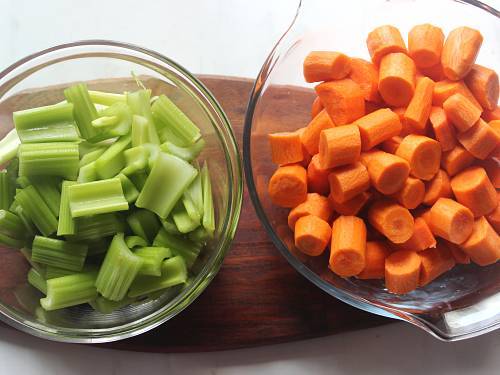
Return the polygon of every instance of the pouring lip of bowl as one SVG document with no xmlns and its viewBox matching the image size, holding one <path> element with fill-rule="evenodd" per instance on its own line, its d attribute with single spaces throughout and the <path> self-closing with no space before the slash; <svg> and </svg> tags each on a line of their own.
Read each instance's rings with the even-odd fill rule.
<svg viewBox="0 0 500 375">
<path fill-rule="evenodd" d="M 21 80 L 16 81 L 16 70 L 41 57 L 75 48 L 107 48 L 124 50 L 119 56 L 129 55 L 135 53 L 154 60 L 151 65 L 164 71 L 173 70 L 181 75 L 180 80 L 190 84 L 189 93 L 200 100 L 205 100 L 205 110 L 212 123 L 218 137 L 221 142 L 221 149 L 224 153 L 229 182 L 227 191 L 228 199 L 226 212 L 221 230 L 222 235 L 217 251 L 207 265 L 204 266 L 194 279 L 191 284 L 166 304 L 145 316 L 130 322 L 109 328 L 69 328 L 51 327 L 45 324 L 17 317 L 0 303 L 0 320 L 13 327 L 37 337 L 54 341 L 72 343 L 103 343 L 116 341 L 135 336 L 151 330 L 176 316 L 194 301 L 210 283 L 218 272 L 234 238 L 240 217 L 243 197 L 243 180 L 240 151 L 229 119 L 214 96 L 202 82 L 182 66 L 171 59 L 155 51 L 132 44 L 102 39 L 94 39 L 71 42 L 54 46 L 29 55 L 15 62 L 0 73 L 0 87 L 7 85 L 7 88 L 0 92 L 0 99 L 16 84 L 32 74 L 46 67 L 66 60 L 65 58 L 53 59 L 50 64 L 38 65 L 39 69 L 28 69 L 29 74 L 25 74 Z M 117 56 L 106 56 L 107 52 L 92 51 L 91 56 L 97 56 L 100 52 L 105 57 L 112 58 Z M 73 59 L 90 56 L 87 53 L 73 56 Z M 210 106 L 211 114 L 207 111 L 206 105 Z M 137 60 L 135 64 L 142 64 L 145 62 Z M 187 89 L 184 83 L 183 90 Z"/>
</svg>

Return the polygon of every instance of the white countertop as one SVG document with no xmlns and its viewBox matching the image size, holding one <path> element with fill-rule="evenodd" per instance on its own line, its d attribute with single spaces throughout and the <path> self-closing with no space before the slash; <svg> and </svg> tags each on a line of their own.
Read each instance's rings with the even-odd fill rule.
<svg viewBox="0 0 500 375">
<path fill-rule="evenodd" d="M 0 328 L 0 374 L 44 375 L 75 374 L 152 374 L 156 373 L 209 374 L 302 374 L 307 371 L 313 374 L 435 374 L 498 374 L 500 366 L 500 331 L 477 338 L 455 343 L 442 343 L 416 328 L 403 323 L 396 323 L 391 325 L 318 339 L 265 347 L 225 352 L 190 354 L 154 354 L 123 352 L 94 347 L 47 342 L 7 328 Z M 54 0 L 37 1 L 19 0 L 0 0 L 0 69 L 33 52 L 61 43 L 83 39 L 110 39 L 129 42 L 156 50 L 174 59 L 193 72 L 255 77 L 271 48 L 294 17 L 296 0 L 196 0 L 168 1 L 94 0 L 76 1 Z M 489 0 L 491 4 L 500 7 L 500 0 Z"/>
</svg>

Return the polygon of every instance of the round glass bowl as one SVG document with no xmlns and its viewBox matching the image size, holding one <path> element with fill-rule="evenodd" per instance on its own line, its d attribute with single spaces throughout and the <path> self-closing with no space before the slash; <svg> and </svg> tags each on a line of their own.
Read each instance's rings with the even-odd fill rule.
<svg viewBox="0 0 500 375">
<path fill-rule="evenodd" d="M 144 303 L 124 307 L 110 314 L 99 314 L 86 305 L 46 313 L 38 307 L 39 293 L 26 283 L 27 263 L 18 250 L 0 248 L 0 320 L 33 335 L 57 341 L 85 343 L 107 342 L 134 336 L 149 330 L 172 318 L 195 300 L 217 273 L 234 236 L 241 208 L 243 184 L 239 153 L 230 123 L 212 94 L 191 74 L 178 64 L 159 54 L 136 46 L 108 41 L 84 41 L 54 47 L 27 57 L 0 73 L 0 137 L 4 136 L 13 127 L 12 111 L 56 103 L 65 99 L 62 91 L 72 83 L 85 81 L 90 89 L 120 93 L 138 89 L 137 84 L 131 75 L 132 71 L 154 95 L 166 94 L 199 126 L 207 145 L 198 160 L 210 160 L 216 220 L 216 229 L 214 237 L 202 252 L 191 271 L 189 281 L 185 286 L 175 289 L 170 289 L 157 298 Z"/>
<path fill-rule="evenodd" d="M 441 26 L 446 33 L 458 26 L 469 26 L 480 30 L 485 38 L 477 62 L 500 72 L 500 12 L 476 1 L 392 0 L 352 0 L 347 2 L 302 0 L 293 23 L 277 44 L 265 62 L 257 79 L 249 102 L 244 133 L 244 160 L 245 174 L 251 198 L 261 222 L 276 246 L 293 267 L 309 280 L 329 294 L 358 308 L 381 315 L 408 321 L 444 340 L 456 340 L 478 335 L 500 327 L 500 263 L 488 267 L 458 266 L 425 287 L 403 296 L 388 293 L 381 282 L 339 278 L 328 269 L 328 254 L 317 258 L 304 256 L 293 247 L 293 235 L 287 225 L 287 210 L 274 206 L 269 199 L 267 188 L 269 179 L 276 168 L 271 161 L 267 134 L 282 131 L 293 131 L 307 125 L 310 120 L 310 108 L 314 97 L 313 84 L 305 84 L 302 73 L 302 64 L 305 57 L 312 50 L 340 51 L 350 56 L 369 59 L 365 41 L 368 33 L 377 26 L 390 24 L 399 28 L 404 37 L 415 24 L 430 23 Z"/>
</svg>

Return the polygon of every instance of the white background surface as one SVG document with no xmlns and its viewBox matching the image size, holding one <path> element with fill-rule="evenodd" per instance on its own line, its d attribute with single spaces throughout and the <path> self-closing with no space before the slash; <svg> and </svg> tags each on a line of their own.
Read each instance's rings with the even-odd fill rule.
<svg viewBox="0 0 500 375">
<path fill-rule="evenodd" d="M 500 332 L 493 333 L 463 342 L 446 344 L 438 341 L 417 329 L 402 323 L 396 323 L 388 326 L 312 340 L 281 345 L 227 352 L 192 354 L 153 354 L 122 352 L 84 346 L 46 342 L 16 331 L 0 328 L 0 374 L 54 374 L 170 374 L 300 374 L 308 372 L 312 374 L 435 374 L 500 374 Z M 96 38 L 126 41 L 156 50 L 174 59 L 193 72 L 255 77 L 269 51 L 294 17 L 296 0 L 235 0 L 121 1 L 88 0 L 82 1 L 50 1 L 0 0 L 0 70 L 30 53 L 58 44 L 75 40 Z M 500 7 L 500 0 L 490 0 L 490 4 Z"/>
</svg>

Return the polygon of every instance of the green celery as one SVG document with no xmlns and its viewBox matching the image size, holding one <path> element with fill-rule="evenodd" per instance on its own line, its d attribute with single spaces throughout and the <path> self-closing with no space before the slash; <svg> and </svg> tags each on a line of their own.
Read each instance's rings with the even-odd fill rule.
<svg viewBox="0 0 500 375">
<path fill-rule="evenodd" d="M 28 273 L 27 276 L 28 283 L 37 289 L 44 294 L 48 293 L 47 292 L 47 285 L 46 281 L 42 275 L 35 269 L 31 268 Z"/>
<path fill-rule="evenodd" d="M 199 155 L 203 149 L 205 145 L 205 140 L 201 138 L 192 145 L 188 147 L 182 147 L 178 146 L 173 143 L 168 141 L 164 143 L 160 146 L 163 151 L 176 156 L 186 161 L 190 162 L 196 159 Z"/>
<path fill-rule="evenodd" d="M 122 185 L 122 187 L 125 198 L 129 204 L 134 203 L 137 198 L 139 194 L 139 192 L 135 186 L 125 174 L 120 173 L 117 177 L 118 177 Z"/>
<path fill-rule="evenodd" d="M 160 217 L 160 221 L 163 227 L 168 233 L 176 235 L 181 235 L 181 231 L 180 233 L 176 225 L 173 220 L 172 215 L 171 215 L 166 218 L 167 219 L 161 219 Z"/>
<path fill-rule="evenodd" d="M 153 242 L 153 246 L 165 247 L 170 249 L 173 254 L 182 256 L 185 261 L 188 268 L 191 268 L 198 256 L 203 246 L 203 244 L 192 241 L 185 237 L 172 234 L 168 233 L 163 227 L 158 233 Z"/>
<path fill-rule="evenodd" d="M 150 100 L 151 98 L 151 90 L 146 89 L 142 89 L 134 92 L 130 92 L 126 93 L 126 97 L 127 103 L 133 114 L 141 116 L 147 120 L 151 124 L 155 124 L 151 110 Z"/>
<path fill-rule="evenodd" d="M 141 268 L 143 263 L 143 259 L 132 253 L 125 243 L 123 232 L 115 235 L 102 264 L 95 284 L 99 293 L 106 298 L 113 301 L 118 301 L 124 298 L 130 286 Z"/>
<path fill-rule="evenodd" d="M 34 186 L 29 186 L 16 193 L 15 199 L 22 208 L 25 213 L 33 222 L 43 235 L 48 236 L 55 232 L 56 232 L 58 224 L 57 218 L 51 211 Z"/>
<path fill-rule="evenodd" d="M 147 144 L 143 144 L 142 147 L 146 148 L 148 151 L 148 156 L 149 154 L 148 160 L 148 164 L 147 166 L 149 171 L 151 170 L 158 157 L 158 156 L 161 151 L 160 147 L 156 144 L 149 143 Z"/>
<path fill-rule="evenodd" d="M 128 175 L 129 179 L 131 180 L 138 190 L 142 190 L 146 182 L 148 175 L 144 172 L 135 172 L 134 174 L 130 175 Z"/>
<path fill-rule="evenodd" d="M 21 219 L 15 214 L 5 210 L 1 208 L 0 213 L 0 243 L 13 248 L 18 248 L 23 246 L 25 242 L 25 227 Z"/>
<path fill-rule="evenodd" d="M 132 146 L 135 147 L 142 145 L 140 144 L 149 143 L 158 144 L 160 143 L 158 135 L 154 124 L 145 117 L 137 115 L 133 115 L 131 128 L 132 142 Z"/>
<path fill-rule="evenodd" d="M 16 157 L 20 143 L 21 143 L 17 133 L 16 129 L 12 129 L 7 135 L 0 140 L 0 166 Z"/>
<path fill-rule="evenodd" d="M 24 176 L 19 176 L 16 180 L 16 184 L 22 188 L 24 189 L 25 188 L 31 185 L 32 185 L 32 183 L 30 179 L 28 177 Z"/>
<path fill-rule="evenodd" d="M 79 164 L 80 168 L 96 160 L 105 152 L 106 148 L 107 147 L 100 147 L 90 151 L 81 157 Z"/>
<path fill-rule="evenodd" d="M 64 276 L 70 275 L 75 273 L 75 271 L 64 269 L 59 267 L 51 266 L 46 266 L 45 275 L 45 279 L 47 280 Z"/>
<path fill-rule="evenodd" d="M 39 176 L 31 178 L 32 184 L 39 193 L 42 198 L 45 202 L 53 214 L 57 217 L 59 216 L 60 203 L 61 199 L 61 194 L 59 190 L 59 187 L 61 183 L 60 179 L 51 177 L 43 177 Z"/>
<path fill-rule="evenodd" d="M 13 113 L 13 120 L 19 137 L 22 143 L 64 142 L 74 142 L 80 140 L 73 116 L 73 104 L 69 103 L 58 104 L 18 111 Z"/>
<path fill-rule="evenodd" d="M 125 238 L 125 242 L 128 248 L 131 249 L 135 248 L 136 247 L 146 247 L 148 246 L 148 242 L 143 238 L 139 236 L 134 235 L 132 236 L 126 236 Z"/>
<path fill-rule="evenodd" d="M 199 172 L 196 177 L 185 192 L 184 194 L 183 201 L 186 207 L 186 209 L 192 218 L 196 219 L 195 213 L 190 213 L 191 210 L 187 206 L 184 200 L 189 200 L 196 209 L 200 218 L 202 217 L 204 212 L 203 199 L 202 176 Z"/>
<path fill-rule="evenodd" d="M 80 166 L 79 173 L 77 179 L 78 184 L 79 183 L 85 183 L 92 182 L 97 180 L 96 164 L 95 161 L 93 161 L 81 167 Z"/>
<path fill-rule="evenodd" d="M 200 226 L 193 231 L 188 234 L 188 237 L 191 241 L 203 244 L 205 244 L 207 241 L 211 236 L 202 226 Z"/>
<path fill-rule="evenodd" d="M 202 215 L 199 211 L 195 204 L 191 199 L 185 192 L 182 198 L 182 204 L 184 209 L 191 220 L 199 224 L 201 221 Z"/>
<path fill-rule="evenodd" d="M 32 260 L 39 263 L 60 268 L 78 272 L 82 270 L 87 254 L 88 249 L 87 245 L 74 243 L 36 235 L 32 245 Z"/>
<path fill-rule="evenodd" d="M 127 216 L 127 222 L 131 229 L 134 234 L 143 238 L 150 242 L 152 242 L 157 233 L 160 228 L 160 224 L 156 215 L 152 212 L 148 210 L 142 209 L 138 209 Z"/>
<path fill-rule="evenodd" d="M 2 170 L 0 173 L 0 209 L 8 210 L 12 203 L 14 198 L 15 188 L 15 184 L 12 180 L 10 175 L 8 174 L 7 170 Z"/>
<path fill-rule="evenodd" d="M 133 147 L 124 151 L 124 155 L 126 167 L 120 172 L 128 176 L 137 172 L 145 171 L 148 165 L 149 153 L 149 149 L 141 145 L 139 146 Z"/>
<path fill-rule="evenodd" d="M 198 171 L 188 163 L 177 157 L 160 152 L 149 175 L 143 188 L 142 189 L 136 202 L 136 206 L 149 209 L 162 218 L 166 218 L 170 213 L 181 196 L 197 175 Z"/>
<path fill-rule="evenodd" d="M 100 111 L 98 118 L 92 121 L 92 125 L 101 132 L 93 139 L 98 139 L 102 140 L 116 137 L 128 134 L 130 132 L 132 120 L 132 114 L 126 103 L 118 102 Z"/>
<path fill-rule="evenodd" d="M 185 207 L 180 200 L 176 205 L 172 211 L 172 217 L 175 224 L 178 230 L 183 234 L 188 233 L 200 226 L 200 220 L 196 221 L 191 218 L 188 214 Z"/>
<path fill-rule="evenodd" d="M 164 260 L 161 267 L 161 277 L 149 276 L 139 276 L 131 286 L 128 296 L 132 298 L 140 296 L 171 287 L 176 285 L 183 284 L 187 281 L 187 271 L 185 261 L 179 256 L 175 256 L 175 257 Z"/>
<path fill-rule="evenodd" d="M 96 298 L 97 292 L 95 285 L 94 286 L 98 272 L 88 272 L 84 273 L 79 273 L 52 279 L 47 281 L 47 296 L 39 301 L 44 310 L 49 311 L 86 303 Z"/>
<path fill-rule="evenodd" d="M 88 92 L 92 102 L 95 104 L 105 105 L 106 106 L 110 106 L 116 103 L 125 103 L 126 101 L 126 96 L 123 94 L 110 93 L 106 92 L 98 91 L 88 90 Z"/>
<path fill-rule="evenodd" d="M 74 241 L 82 241 L 97 240 L 101 238 L 110 236 L 123 231 L 124 229 L 124 224 L 116 214 L 111 213 L 109 214 L 104 214 L 86 217 L 80 217 L 75 220 L 76 228 L 76 234 L 68 237 Z"/>
<path fill-rule="evenodd" d="M 77 176 L 79 165 L 79 153 L 77 143 L 61 142 L 53 142 L 51 143 L 40 143 L 22 144 L 19 148 L 19 176 L 59 176 L 71 180 L 75 180 Z"/>
<path fill-rule="evenodd" d="M 13 211 L 21 220 L 23 222 L 26 232 L 26 237 L 31 238 L 33 238 L 35 234 L 36 230 L 35 226 L 30 217 L 26 214 L 21 206 L 15 201 L 13 202 L 16 206 Z"/>
<path fill-rule="evenodd" d="M 116 310 L 117 310 L 128 305 L 135 300 L 127 297 L 119 301 L 112 301 L 105 298 L 99 295 L 95 300 L 89 302 L 90 305 L 98 312 L 102 314 L 109 314 Z"/>
<path fill-rule="evenodd" d="M 110 179 L 85 183 L 72 185 L 68 187 L 70 210 L 73 218 L 112 212 L 119 211 L 128 210 L 128 204 L 124 196 L 121 183 L 119 177 Z"/>
<path fill-rule="evenodd" d="M 106 150 L 99 158 L 95 160 L 96 171 L 99 178 L 104 179 L 115 177 L 125 166 L 125 159 L 123 151 L 128 148 L 131 142 L 131 138 L 129 134 L 121 137 Z"/>
<path fill-rule="evenodd" d="M 101 238 L 99 239 L 94 240 L 90 241 L 87 241 L 88 249 L 88 256 L 99 255 L 104 254 L 107 250 L 111 241 L 109 238 Z"/>
<path fill-rule="evenodd" d="M 69 202 L 69 187 L 77 183 L 73 181 L 63 181 L 62 186 L 60 203 L 59 212 L 59 218 L 57 232 L 57 236 L 70 235 L 75 234 L 76 230 L 75 221 L 71 215 L 70 207 Z"/>
<path fill-rule="evenodd" d="M 139 275 L 161 276 L 162 274 L 161 269 L 163 260 L 164 260 L 172 256 L 171 252 L 169 249 L 162 247 L 142 247 L 134 251 L 134 254 L 142 258 L 144 263 L 139 271 Z"/>
<path fill-rule="evenodd" d="M 213 235 L 215 228 L 215 222 L 213 201 L 211 184 L 209 172 L 208 168 L 208 164 L 206 161 L 201 172 L 202 178 L 203 198 L 204 210 L 202 223 L 204 227 L 210 235 Z"/>
<path fill-rule="evenodd" d="M 24 247 L 19 249 L 20 252 L 25 258 L 32 268 L 34 268 L 40 275 L 45 276 L 46 272 L 46 266 L 36 262 L 32 260 L 32 256 L 31 258 L 32 253 L 31 249 Z"/>
<path fill-rule="evenodd" d="M 90 140 L 98 135 L 98 131 L 90 123 L 98 117 L 97 111 L 90 98 L 86 84 L 80 83 L 64 90 L 64 94 L 68 102 L 74 104 L 73 113 L 75 121 L 83 138 Z"/>
</svg>

